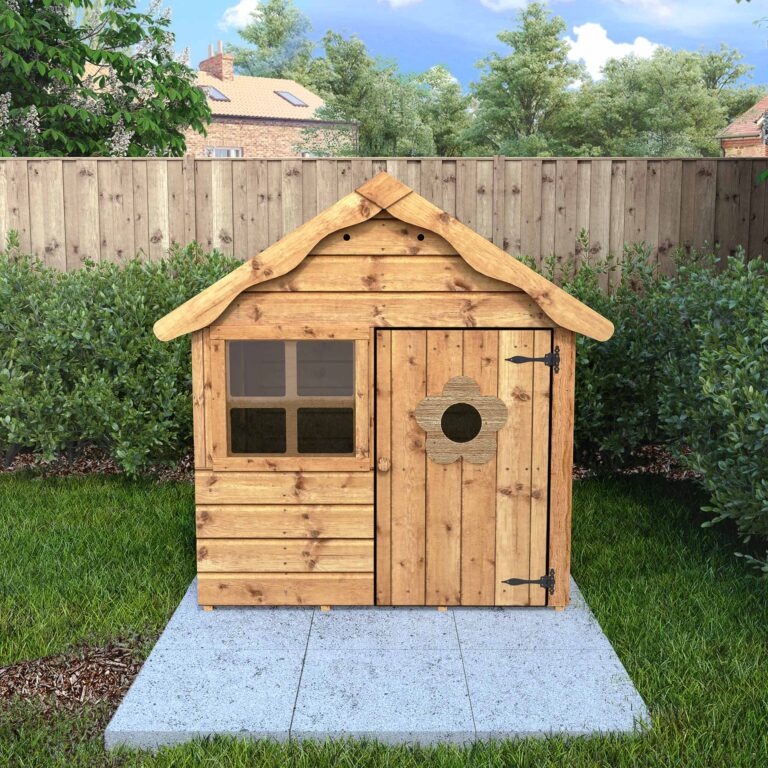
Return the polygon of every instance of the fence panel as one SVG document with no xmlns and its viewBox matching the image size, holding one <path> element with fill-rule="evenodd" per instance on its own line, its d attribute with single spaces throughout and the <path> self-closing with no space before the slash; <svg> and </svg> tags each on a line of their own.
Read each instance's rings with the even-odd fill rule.
<svg viewBox="0 0 768 768">
<path fill-rule="evenodd" d="M 195 238 L 205 249 L 216 248 L 243 260 L 256 254 L 379 171 L 386 170 L 515 256 L 526 255 L 540 263 L 551 254 L 562 260 L 620 256 L 624 243 L 644 241 L 651 245 L 663 271 L 671 270 L 674 250 L 720 243 L 722 253 L 732 253 L 739 244 L 752 256 L 768 253 L 768 190 L 755 179 L 768 165 L 763 159 L 574 158 L 494 158 L 195 159 L 25 158 L 0 159 L 0 237 L 17 230 L 23 251 L 33 252 L 49 265 L 62 270 L 76 268 L 85 260 L 119 261 L 135 255 L 153 261 L 164 257 L 172 243 L 185 244 Z M 589 253 L 582 253 L 579 235 L 585 229 L 589 236 Z"/>
</svg>

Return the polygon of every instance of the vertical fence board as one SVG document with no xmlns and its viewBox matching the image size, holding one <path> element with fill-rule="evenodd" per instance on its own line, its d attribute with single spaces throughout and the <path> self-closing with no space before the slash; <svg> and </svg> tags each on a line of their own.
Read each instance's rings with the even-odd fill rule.
<svg viewBox="0 0 768 768">
<path fill-rule="evenodd" d="M 494 168 L 492 160 L 482 160 L 477 162 L 476 181 L 476 231 L 487 239 L 492 240 L 493 236 L 493 174 Z"/>
<path fill-rule="evenodd" d="M 232 190 L 233 198 L 232 202 L 233 254 L 238 260 L 243 261 L 249 257 L 248 236 L 248 206 L 247 183 L 247 165 L 245 160 L 232 161 Z"/>
<path fill-rule="evenodd" d="M 535 159 L 523 159 L 522 162 L 521 181 L 521 255 L 529 257 L 540 263 L 540 249 L 541 186 L 541 160 Z"/>
<path fill-rule="evenodd" d="M 696 214 L 695 201 L 696 165 L 694 160 L 684 160 L 682 164 L 682 173 L 680 199 L 680 221 L 678 245 L 689 253 L 694 243 Z"/>
<path fill-rule="evenodd" d="M 515 256 L 521 256 L 521 235 L 522 197 L 521 193 L 522 177 L 522 162 L 517 160 L 507 160 L 504 164 L 504 226 L 503 249 Z"/>
<path fill-rule="evenodd" d="M 301 160 L 281 160 L 282 170 L 282 199 L 283 221 L 283 232 L 287 233 L 298 227 L 303 221 L 303 196 L 302 165 Z"/>
<path fill-rule="evenodd" d="M 747 252 L 750 258 L 768 255 L 768 237 L 766 233 L 766 202 L 768 198 L 766 191 L 768 181 L 757 181 L 759 175 L 768 169 L 768 159 L 754 159 L 752 163 L 752 170 L 751 174 L 752 186 L 750 205 L 749 230 Z"/>
<path fill-rule="evenodd" d="M 610 285 L 616 285 L 620 277 L 619 270 L 622 257 L 625 239 L 624 222 L 624 214 L 626 203 L 626 163 L 622 161 L 613 161 L 611 172 L 610 212 L 609 229 L 609 252 L 617 262 L 616 271 L 608 276 Z"/>
<path fill-rule="evenodd" d="M 212 228 L 213 244 L 216 249 L 227 255 L 233 255 L 233 190 L 232 159 L 225 159 L 220 162 L 210 163 L 212 167 Z"/>
<path fill-rule="evenodd" d="M 726 255 L 734 251 L 737 237 L 737 225 L 739 213 L 738 188 L 739 167 L 737 163 L 717 163 L 717 186 L 715 216 L 715 240 L 719 245 L 721 254 Z"/>
<path fill-rule="evenodd" d="M 555 252 L 556 201 L 556 184 L 557 170 L 555 161 L 542 161 L 541 185 L 541 194 L 540 247 L 541 260 L 543 260 L 552 256 Z"/>
<path fill-rule="evenodd" d="M 195 165 L 195 195 L 194 199 L 195 213 L 195 239 L 205 248 L 210 250 L 214 245 L 212 210 L 213 206 L 212 177 L 213 161 L 201 161 Z"/>
<path fill-rule="evenodd" d="M 461 159 L 457 161 L 456 176 L 456 217 L 469 228 L 475 228 L 477 224 L 477 164 L 469 160 Z"/>
<path fill-rule="evenodd" d="M 590 220 L 591 176 L 591 163 L 584 161 L 579 161 L 577 167 L 577 206 L 576 221 L 578 241 L 575 250 L 577 262 L 589 258 L 589 254 L 583 252 L 582 234 L 585 233 L 589 234 Z"/>
<path fill-rule="evenodd" d="M 283 233 L 282 180 L 281 160 L 267 160 L 267 201 L 269 244 L 274 243 L 282 237 Z"/>
<path fill-rule="evenodd" d="M 28 178 L 30 221 L 30 243 L 32 251 L 45 260 L 46 265 L 65 271 L 67 266 L 66 261 L 65 229 L 64 222 L 64 198 L 62 168 L 62 159 L 46 159 L 44 160 L 29 160 L 28 165 Z"/>
<path fill-rule="evenodd" d="M 302 186 L 302 210 L 303 220 L 307 221 L 319 213 L 317 203 L 317 165 L 316 161 L 310 160 L 303 163 Z"/>
<path fill-rule="evenodd" d="M 100 258 L 99 229 L 99 201 L 97 160 L 64 160 L 63 170 L 64 182 L 64 208 L 67 270 L 76 269 L 86 260 L 98 262 Z"/>
<path fill-rule="evenodd" d="M 131 163 L 132 167 L 133 210 L 134 228 L 134 246 L 136 253 L 146 260 L 150 259 L 149 250 L 148 201 L 147 160 L 136 160 Z"/>
<path fill-rule="evenodd" d="M 457 194 L 456 185 L 457 163 L 455 160 L 444 160 L 442 163 L 442 188 L 443 210 L 454 216 L 456 215 L 456 202 Z"/>
<path fill-rule="evenodd" d="M 645 223 L 645 240 L 652 249 L 654 255 L 658 255 L 659 234 L 660 192 L 661 178 L 660 161 L 653 160 L 647 162 L 646 181 L 646 193 L 645 204 L 646 208 Z"/>
<path fill-rule="evenodd" d="M 18 236 L 20 248 L 24 251 L 31 252 L 29 194 L 27 161 L 22 159 L 12 159 L 1 162 L 6 166 L 6 226 L 8 230 L 14 230 Z"/>
<path fill-rule="evenodd" d="M 705 244 L 714 245 L 715 241 L 716 208 L 717 190 L 717 169 L 718 161 L 711 159 L 697 159 L 695 175 L 696 211 L 696 218 L 694 230 L 694 243 L 697 248 L 703 248 Z"/>
<path fill-rule="evenodd" d="M 589 230 L 590 238 L 590 256 L 597 259 L 603 258 L 608 255 L 610 234 L 610 205 L 612 164 L 612 160 L 597 160 L 592 163 L 591 172 L 590 195 Z"/>
<path fill-rule="evenodd" d="M 554 247 L 554 252 L 557 257 L 558 261 L 572 262 L 575 258 L 577 227 L 578 164 L 575 159 L 561 159 L 557 161 L 556 178 L 556 195 Z"/>
<path fill-rule="evenodd" d="M 170 207 L 169 172 L 173 166 L 164 162 L 148 161 L 147 166 L 147 177 L 148 233 L 149 246 L 148 257 L 152 262 L 164 258 L 167 253 L 171 243 L 170 232 Z"/>
<path fill-rule="evenodd" d="M 627 242 L 642 242 L 645 238 L 645 218 L 646 182 L 647 162 L 643 160 L 626 160 L 625 189 L 624 235 Z"/>
<path fill-rule="evenodd" d="M 441 177 L 442 163 L 440 159 L 424 159 L 422 162 L 422 169 L 421 184 L 422 190 L 421 194 L 428 200 L 438 207 L 442 208 L 442 192 Z"/>
<path fill-rule="evenodd" d="M 188 243 L 185 233 L 187 214 L 185 196 L 184 160 L 171 160 L 163 164 L 166 170 L 167 188 L 167 217 L 168 239 L 169 244 L 174 243 L 181 245 Z"/>
<path fill-rule="evenodd" d="M 682 161 L 675 159 L 666 159 L 661 162 L 661 175 L 659 215 L 658 261 L 661 271 L 665 274 L 671 274 L 674 266 L 674 251 L 680 242 L 681 205 Z"/>
<path fill-rule="evenodd" d="M 249 257 L 253 257 L 265 249 L 269 244 L 268 215 L 267 165 L 265 160 L 247 160 L 246 165 L 248 209 L 248 235 Z"/>
</svg>

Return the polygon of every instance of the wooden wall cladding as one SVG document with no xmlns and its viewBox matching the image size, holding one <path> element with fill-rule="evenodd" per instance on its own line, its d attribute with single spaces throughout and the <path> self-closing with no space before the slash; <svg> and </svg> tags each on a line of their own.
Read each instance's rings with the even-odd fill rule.
<svg viewBox="0 0 768 768">
<path fill-rule="evenodd" d="M 163 259 L 172 243 L 186 244 L 194 240 L 243 260 L 256 254 L 384 169 L 512 255 L 528 255 L 540 264 L 547 255 L 584 259 L 576 238 L 582 228 L 590 232 L 590 257 L 621 254 L 623 242 L 649 242 L 663 269 L 671 270 L 674 247 L 701 247 L 705 243 L 720 243 L 725 254 L 742 245 L 749 255 L 766 254 L 768 243 L 767 187 L 756 179 L 768 165 L 764 158 L 436 158 L 254 159 L 198 159 L 190 158 L 10 158 L 0 160 L 0 237 L 17 230 L 23 250 L 33 252 L 51 266 L 64 270 L 77 268 L 85 260 L 116 261 L 139 254 L 149 260 Z"/>
</svg>

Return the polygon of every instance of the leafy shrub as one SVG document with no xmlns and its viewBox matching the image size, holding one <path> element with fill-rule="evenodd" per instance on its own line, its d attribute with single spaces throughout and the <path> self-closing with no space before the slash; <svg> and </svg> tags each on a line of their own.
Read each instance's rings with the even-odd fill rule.
<svg viewBox="0 0 768 768">
<path fill-rule="evenodd" d="M 619 264 L 613 256 L 595 261 L 557 263 L 553 258 L 546 261 L 543 272 L 570 293 L 611 320 L 615 326 L 615 334 L 606 342 L 598 342 L 583 336 L 577 336 L 575 453 L 578 464 L 609 468 L 625 465 L 639 446 L 660 441 L 658 414 L 659 383 L 658 370 L 659 351 L 663 348 L 667 329 L 657 327 L 651 300 L 660 287 L 662 280 L 645 244 L 635 244 L 625 249 L 623 261 Z M 582 251 L 589 252 L 586 233 L 582 233 Z"/>
<path fill-rule="evenodd" d="M 64 451 L 72 453 L 85 443 L 105 447 L 123 469 L 132 473 L 151 462 L 176 459 L 188 452 L 191 442 L 190 359 L 189 336 L 163 344 L 154 337 L 151 326 L 157 319 L 234 268 L 239 263 L 216 253 L 204 254 L 197 244 L 173 251 L 166 261 L 144 263 L 136 259 L 121 264 L 89 263 L 77 271 L 62 274 L 20 253 L 13 240 L 0 256 L 0 443 L 7 456 L 23 447 L 49 458 Z"/>
<path fill-rule="evenodd" d="M 689 454 L 679 453 L 680 462 L 698 472 L 711 500 L 706 510 L 714 514 L 712 524 L 731 518 L 743 539 L 768 540 L 768 267 L 762 259 L 747 261 L 742 251 L 718 265 L 710 254 L 680 261 L 676 279 L 669 281 L 655 303 L 662 324 L 669 328 L 669 348 L 660 371 L 659 414 L 664 432 L 675 448 L 690 447 Z M 747 557 L 768 574 L 768 555 L 763 559 Z"/>
</svg>

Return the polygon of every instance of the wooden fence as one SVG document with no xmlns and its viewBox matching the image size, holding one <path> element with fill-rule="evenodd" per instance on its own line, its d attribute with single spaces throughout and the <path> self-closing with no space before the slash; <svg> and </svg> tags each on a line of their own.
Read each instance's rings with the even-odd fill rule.
<svg viewBox="0 0 768 768">
<path fill-rule="evenodd" d="M 174 159 L 0 159 L 0 237 L 16 229 L 24 250 L 36 253 L 49 264 L 63 270 L 76 268 L 85 259 L 115 261 L 138 253 L 151 260 L 162 258 L 172 242 L 186 244 L 194 239 L 242 259 L 254 255 L 382 169 L 389 172 L 514 255 L 526 254 L 539 260 L 552 253 L 562 258 L 581 257 L 577 237 L 582 229 L 589 231 L 591 255 L 620 254 L 624 242 L 645 241 L 653 246 L 663 268 L 670 268 L 673 248 L 719 243 L 724 253 L 742 245 L 751 256 L 768 252 L 767 184 L 756 184 L 756 176 L 768 166 L 768 159 L 521 159 L 510 158 L 334 159 L 197 159 L 189 157 Z"/>
</svg>

